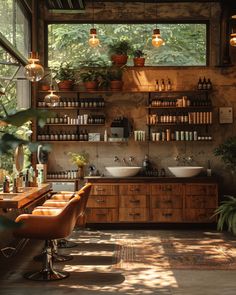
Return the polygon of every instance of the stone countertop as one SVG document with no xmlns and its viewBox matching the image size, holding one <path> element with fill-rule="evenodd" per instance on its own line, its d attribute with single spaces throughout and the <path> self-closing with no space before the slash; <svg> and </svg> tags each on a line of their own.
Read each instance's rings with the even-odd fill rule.
<svg viewBox="0 0 236 295">
<path fill-rule="evenodd" d="M 44 194 L 50 191 L 52 185 L 48 183 L 44 183 L 37 187 L 28 187 L 21 193 L 0 193 L 0 208 L 6 208 L 4 209 L 13 208 L 18 209 L 26 206 Z"/>
<path fill-rule="evenodd" d="M 153 177 L 137 176 L 121 178 L 116 177 L 104 176 L 87 176 L 83 179 L 88 182 L 97 183 L 216 183 L 218 182 L 218 178 L 213 176 L 209 177 L 204 176 L 190 177 L 182 178 L 184 177 Z"/>
</svg>

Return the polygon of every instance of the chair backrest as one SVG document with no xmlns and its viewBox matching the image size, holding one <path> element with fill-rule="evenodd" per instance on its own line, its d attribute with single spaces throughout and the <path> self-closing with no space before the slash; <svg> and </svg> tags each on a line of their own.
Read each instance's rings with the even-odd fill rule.
<svg viewBox="0 0 236 295">
<path fill-rule="evenodd" d="M 83 191 L 84 193 L 82 197 L 82 203 L 80 209 L 79 207 L 78 217 L 80 217 L 84 215 L 85 213 L 85 211 L 87 203 L 90 193 L 92 185 L 91 183 L 87 183 L 86 185 L 81 188 L 78 192 L 78 194 Z"/>
</svg>

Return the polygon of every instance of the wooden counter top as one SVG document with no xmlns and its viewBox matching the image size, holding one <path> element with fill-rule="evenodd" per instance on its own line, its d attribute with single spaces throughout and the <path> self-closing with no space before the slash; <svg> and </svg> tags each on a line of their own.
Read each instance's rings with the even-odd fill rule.
<svg viewBox="0 0 236 295">
<path fill-rule="evenodd" d="M 24 207 L 38 198 L 44 194 L 50 191 L 52 185 L 48 183 L 44 183 L 37 187 L 27 187 L 25 191 L 21 193 L 13 194 L 6 194 L 0 193 L 0 208 L 6 208 L 4 209 L 13 208 L 18 209 Z"/>
<path fill-rule="evenodd" d="M 182 178 L 180 177 L 140 177 L 138 176 L 121 178 L 115 177 L 107 177 L 91 176 L 87 176 L 86 175 L 85 180 L 92 183 L 142 183 L 193 183 L 217 183 L 219 178 L 215 177 L 209 177 L 203 176 Z"/>
</svg>

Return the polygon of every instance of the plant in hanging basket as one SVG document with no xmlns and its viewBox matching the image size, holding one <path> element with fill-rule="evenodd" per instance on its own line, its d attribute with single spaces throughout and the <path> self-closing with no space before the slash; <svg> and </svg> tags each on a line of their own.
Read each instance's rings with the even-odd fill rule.
<svg viewBox="0 0 236 295">
<path fill-rule="evenodd" d="M 145 63 L 145 52 L 144 54 L 143 50 L 139 49 L 137 49 L 133 51 L 133 58 L 134 66 L 136 66 L 143 67 Z"/>
<path fill-rule="evenodd" d="M 61 63 L 60 67 L 58 68 L 56 74 L 54 78 L 58 81 L 59 81 L 58 84 L 59 90 L 72 90 L 74 84 L 75 78 L 75 73 L 70 63 Z"/>
<path fill-rule="evenodd" d="M 128 41 L 118 41 L 118 42 L 111 44 L 108 45 L 110 54 L 111 54 L 111 59 L 114 65 L 121 66 L 126 64 L 128 59 L 128 54 L 130 53 L 131 49 L 131 47 Z"/>
</svg>

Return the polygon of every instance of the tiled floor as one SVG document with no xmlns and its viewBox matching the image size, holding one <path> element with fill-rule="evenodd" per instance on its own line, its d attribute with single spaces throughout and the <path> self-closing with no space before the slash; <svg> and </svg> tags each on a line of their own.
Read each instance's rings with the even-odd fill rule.
<svg viewBox="0 0 236 295">
<path fill-rule="evenodd" d="M 143 239 L 157 239 L 161 236 L 166 237 L 179 235 L 179 232 L 169 231 L 148 230 L 130 231 L 122 231 L 86 232 L 73 234 L 72 239 L 78 241 L 78 247 L 64 250 L 61 252 L 73 255 L 74 259 L 65 263 L 56 264 L 57 268 L 66 270 L 71 273 L 70 277 L 64 280 L 44 283 L 25 280 L 22 276 L 23 272 L 40 268 L 40 263 L 32 261 L 32 257 L 39 252 L 42 244 L 38 242 L 32 241 L 26 245 L 26 247 L 15 256 L 9 259 L 0 259 L 1 266 L 0 273 L 1 277 L 0 282 L 0 294 L 9 295 L 33 294 L 48 295 L 74 294 L 85 295 L 135 294 L 178 295 L 236 295 L 236 270 L 184 270 L 158 267 L 158 261 L 154 263 L 145 263 L 145 258 L 143 262 L 135 261 L 135 243 L 139 237 Z M 124 263 L 120 263 L 116 264 L 119 243 L 125 242 L 131 241 L 134 245 L 131 249 L 123 254 Z M 192 235 L 201 237 L 204 233 L 196 230 Z M 189 232 L 181 231 L 181 235 L 189 235 Z M 148 257 L 150 249 L 145 249 Z"/>
</svg>

